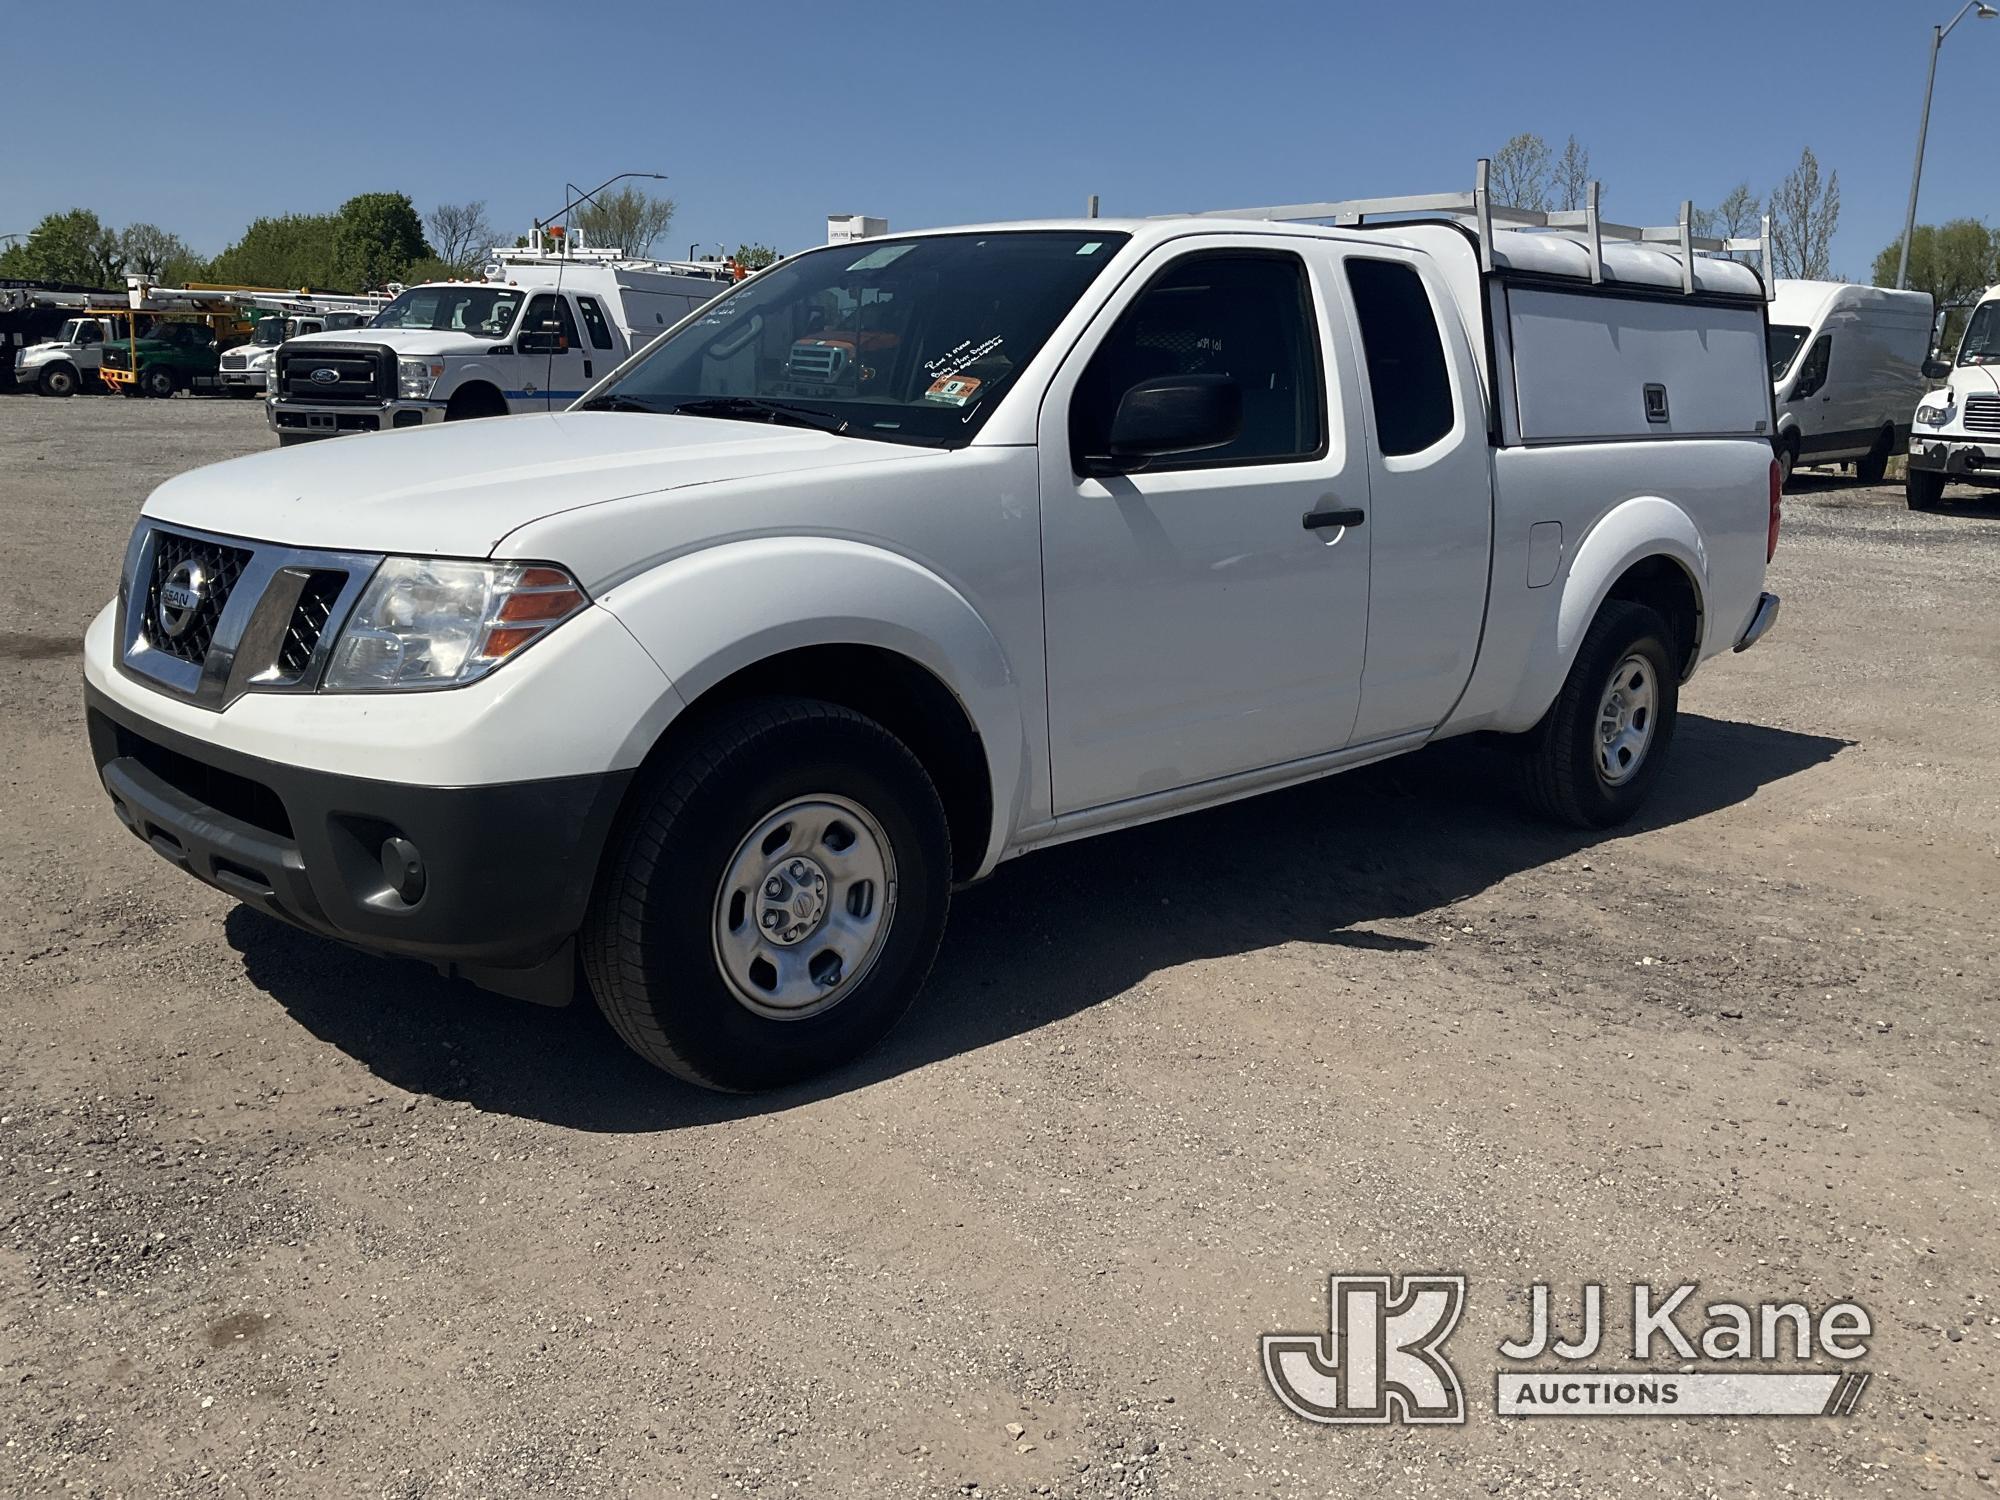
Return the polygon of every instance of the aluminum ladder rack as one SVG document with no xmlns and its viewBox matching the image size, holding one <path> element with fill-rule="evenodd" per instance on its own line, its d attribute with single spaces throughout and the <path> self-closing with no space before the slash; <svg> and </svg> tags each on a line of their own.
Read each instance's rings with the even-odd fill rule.
<svg viewBox="0 0 2000 1500">
<path fill-rule="evenodd" d="M 1771 218 L 1763 216 L 1759 236 L 1723 239 L 1693 234 L 1693 201 L 1682 201 L 1677 223 L 1656 228 L 1605 222 L 1599 212 L 1601 185 L 1594 179 L 1586 185 L 1586 206 L 1579 210 L 1543 211 L 1493 202 L 1489 188 L 1490 161 L 1482 157 L 1477 161 L 1474 188 L 1468 193 L 1431 194 L 1204 211 L 1195 216 L 1289 222 L 1328 221 L 1339 227 L 1358 227 L 1373 221 L 1439 215 L 1471 221 L 1476 234 L 1481 272 L 1492 272 L 1495 228 L 1568 231 L 1588 252 L 1592 284 L 1604 282 L 1603 242 L 1609 240 L 1654 244 L 1679 250 L 1683 293 L 1695 292 L 1694 258 L 1697 253 L 1757 252 L 1767 300 L 1772 296 Z"/>
</svg>

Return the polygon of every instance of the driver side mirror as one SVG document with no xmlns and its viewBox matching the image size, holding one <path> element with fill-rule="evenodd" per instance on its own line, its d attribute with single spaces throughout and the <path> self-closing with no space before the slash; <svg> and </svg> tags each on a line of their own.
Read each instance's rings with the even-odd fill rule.
<svg viewBox="0 0 2000 1500">
<path fill-rule="evenodd" d="M 533 353 L 550 354 L 561 351 L 564 347 L 560 333 L 554 330 L 523 331 L 515 341 L 518 352 L 525 354 Z"/>
<path fill-rule="evenodd" d="M 1952 366 L 1950 362 L 1934 358 L 1928 358 L 1922 363 L 1921 372 L 1924 377 L 1931 380 L 1943 380 L 1949 377 Z"/>
<path fill-rule="evenodd" d="M 1081 468 L 1087 476 L 1136 472 L 1157 458 L 1203 451 L 1227 445 L 1239 436 L 1243 421 L 1243 389 L 1233 378 L 1217 374 L 1192 374 L 1151 378 L 1131 386 L 1121 399 L 1111 425 L 1107 455 L 1084 455 Z"/>
</svg>

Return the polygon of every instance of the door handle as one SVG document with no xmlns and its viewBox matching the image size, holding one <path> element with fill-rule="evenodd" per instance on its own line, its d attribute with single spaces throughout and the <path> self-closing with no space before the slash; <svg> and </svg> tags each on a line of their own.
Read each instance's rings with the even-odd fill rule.
<svg viewBox="0 0 2000 1500">
<path fill-rule="evenodd" d="M 1302 521 L 1303 529 L 1312 530 L 1336 527 L 1358 527 L 1365 520 L 1365 512 L 1359 508 L 1329 508 L 1310 511 L 1304 514 Z"/>
</svg>

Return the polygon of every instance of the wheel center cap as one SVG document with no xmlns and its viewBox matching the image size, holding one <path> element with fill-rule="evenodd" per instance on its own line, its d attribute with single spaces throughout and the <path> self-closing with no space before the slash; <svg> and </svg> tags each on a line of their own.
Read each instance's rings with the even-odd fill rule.
<svg viewBox="0 0 2000 1500">
<path fill-rule="evenodd" d="M 828 902 L 828 881 L 824 869 L 810 857 L 793 855 L 773 867 L 761 885 L 758 908 L 758 923 L 768 940 L 781 946 L 795 946 L 819 928 L 826 913 Z"/>
</svg>

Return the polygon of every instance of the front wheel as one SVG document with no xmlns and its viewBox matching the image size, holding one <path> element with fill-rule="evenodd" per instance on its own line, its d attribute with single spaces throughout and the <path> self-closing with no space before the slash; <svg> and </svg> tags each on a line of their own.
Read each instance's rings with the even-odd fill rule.
<svg viewBox="0 0 2000 1500">
<path fill-rule="evenodd" d="M 163 366 L 156 365 L 143 370 L 139 376 L 138 385 L 146 396 L 159 399 L 169 398 L 175 393 L 176 385 L 172 371 Z"/>
<path fill-rule="evenodd" d="M 1629 819 L 1643 803 L 1663 766 L 1676 724 L 1679 673 L 1664 619 L 1652 608 L 1625 600 L 1607 600 L 1586 634 L 1562 690 L 1539 724 L 1523 738 L 1524 778 L 1529 801 L 1546 816 L 1581 827 L 1609 827 Z"/>
<path fill-rule="evenodd" d="M 1944 475 L 1936 471 L 1911 468 L 1906 475 L 1906 507 L 1912 511 L 1929 511 L 1937 509 L 1941 504 L 1946 482 Z"/>
<path fill-rule="evenodd" d="M 1781 491 L 1786 491 L 1790 489 L 1799 460 L 1799 449 L 1796 436 L 1791 436 L 1781 441 L 1778 447 L 1777 456 L 1780 468 L 1780 479 Z"/>
<path fill-rule="evenodd" d="M 78 388 L 78 373 L 73 367 L 66 364 L 55 364 L 42 369 L 37 384 L 39 392 L 45 396 L 60 398 L 72 396 Z"/>
<path fill-rule="evenodd" d="M 941 940 L 949 899 L 951 856 L 946 819 L 937 791 L 916 756 L 880 724 L 835 704 L 790 698 L 758 700 L 729 709 L 699 730 L 638 784 L 599 883 L 580 944 L 590 988 L 614 1030 L 646 1060 L 695 1084 L 743 1092 L 789 1084 L 845 1062 L 876 1044 L 906 1011 L 927 974 Z"/>
</svg>

